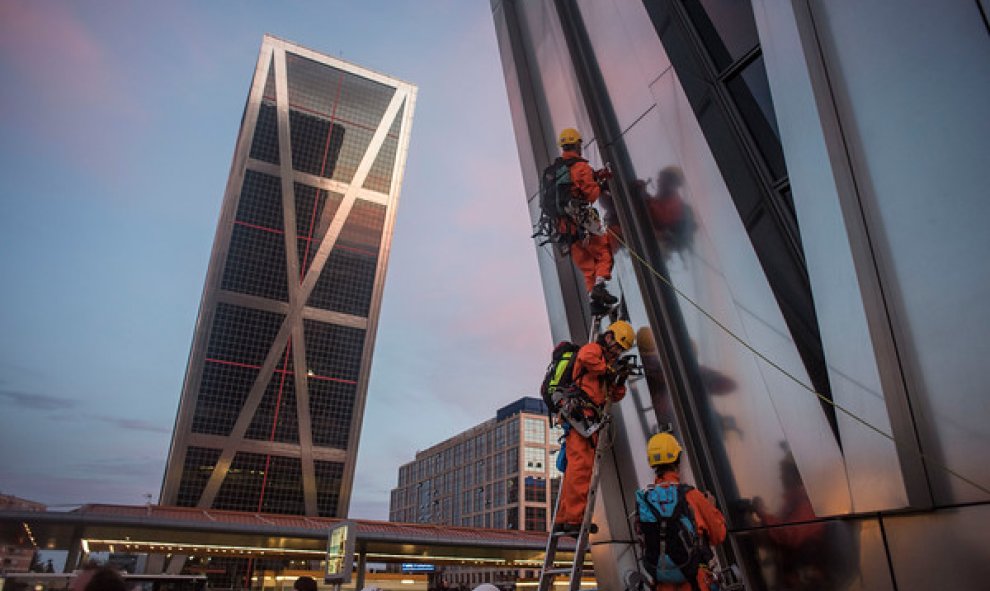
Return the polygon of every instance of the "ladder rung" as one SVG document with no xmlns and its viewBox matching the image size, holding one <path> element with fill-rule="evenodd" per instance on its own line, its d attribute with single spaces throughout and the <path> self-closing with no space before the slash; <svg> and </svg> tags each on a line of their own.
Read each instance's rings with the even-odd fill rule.
<svg viewBox="0 0 990 591">
<path fill-rule="evenodd" d="M 554 576 L 564 574 L 570 574 L 572 568 L 560 568 L 556 569 L 551 569 L 543 571 L 542 576 Z"/>
<path fill-rule="evenodd" d="M 555 531 L 551 533 L 551 537 L 555 538 L 568 537 L 572 537 L 577 538 L 581 531 Z"/>
</svg>

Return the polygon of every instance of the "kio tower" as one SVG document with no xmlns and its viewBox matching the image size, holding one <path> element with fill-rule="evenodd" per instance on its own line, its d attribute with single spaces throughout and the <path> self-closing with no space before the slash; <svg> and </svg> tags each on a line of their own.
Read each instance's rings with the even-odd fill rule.
<svg viewBox="0 0 990 591">
<path fill-rule="evenodd" d="M 390 242 L 408 144 L 416 92 L 414 86 L 266 35 L 263 41 L 235 149 L 198 316 L 161 494 L 161 503 L 194 507 L 327 516 L 347 515 Z"/>
</svg>

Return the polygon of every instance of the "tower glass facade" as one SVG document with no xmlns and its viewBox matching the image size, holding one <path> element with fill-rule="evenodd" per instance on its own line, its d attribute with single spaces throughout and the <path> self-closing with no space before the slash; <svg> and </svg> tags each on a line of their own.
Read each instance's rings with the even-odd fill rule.
<svg viewBox="0 0 990 591">
<path fill-rule="evenodd" d="M 236 510 L 345 517 L 348 506 L 390 242 L 415 103 L 416 87 L 265 35 L 239 133 L 199 313 L 161 495 L 161 503 Z"/>
<path fill-rule="evenodd" d="M 990 351 L 979 327 L 990 325 L 990 279 L 984 259 L 990 243 L 982 222 L 990 212 L 984 193 L 990 177 L 976 155 L 990 154 L 990 122 L 979 106 L 990 100 L 986 11 L 977 3 L 953 0 L 935 6 L 912 0 L 894 9 L 846 1 L 800 2 L 697 0 L 491 0 L 530 213 L 538 217 L 538 173 L 557 155 L 556 133 L 576 126 L 585 136 L 585 156 L 596 169 L 610 162 L 615 174 L 611 195 L 598 203 L 613 232 L 615 268 L 610 289 L 623 298 L 618 312 L 633 324 L 645 373 L 616 407 L 617 435 L 604 470 L 596 522 L 609 524 L 592 548 L 600 588 L 617 589 L 636 566 L 627 517 L 634 489 L 653 481 L 643 449 L 659 426 L 670 422 L 688 450 L 684 478 L 716 494 L 731 531 L 719 559 L 741 566 L 749 589 L 875 589 L 980 588 L 984 579 L 977 569 L 955 568 L 990 548 L 990 471 L 980 459 L 990 448 L 990 407 L 985 402 L 981 365 Z M 584 339 L 590 320 L 579 278 L 569 260 L 545 247 L 537 249 L 554 341 Z M 938 547 L 924 546 L 920 532 L 941 537 Z"/>
</svg>

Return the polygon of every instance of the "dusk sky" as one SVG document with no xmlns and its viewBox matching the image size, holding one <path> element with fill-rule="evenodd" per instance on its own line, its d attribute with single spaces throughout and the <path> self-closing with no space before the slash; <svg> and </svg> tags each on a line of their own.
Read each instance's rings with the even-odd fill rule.
<svg viewBox="0 0 990 591">
<path fill-rule="evenodd" d="M 350 513 L 355 518 L 387 519 L 389 490 L 396 485 L 397 468 L 423 449 L 493 416 L 497 408 L 524 395 L 536 395 L 551 343 L 490 9 L 488 0 L 415 1 L 173 2 L 2 0 L 0 8 L 0 334 L 0 492 L 59 506 L 92 502 L 135 504 L 157 500 L 221 202 L 244 106 L 263 35 L 267 33 L 418 85 L 418 97 L 388 271 Z"/>
</svg>

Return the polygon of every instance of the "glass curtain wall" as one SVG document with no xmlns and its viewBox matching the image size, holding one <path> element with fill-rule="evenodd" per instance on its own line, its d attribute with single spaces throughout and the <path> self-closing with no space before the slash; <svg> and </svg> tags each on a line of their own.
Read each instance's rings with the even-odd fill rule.
<svg viewBox="0 0 990 591">
<path fill-rule="evenodd" d="M 602 215 L 610 223 L 616 262 L 611 291 L 622 296 L 620 312 L 635 328 L 646 376 L 630 382 L 628 395 L 616 408 L 620 432 L 614 446 L 617 459 L 613 467 L 627 507 L 634 489 L 653 480 L 643 452 L 647 437 L 669 422 L 692 451 L 688 479 L 717 492 L 734 531 L 734 552 L 752 578 L 773 588 L 799 572 L 817 573 L 830 589 L 850 577 L 862 554 L 878 549 L 879 529 L 869 524 L 795 525 L 850 512 L 849 487 L 831 412 L 817 397 L 824 371 L 806 345 L 817 340 L 816 333 L 794 335 L 816 324 L 807 286 L 772 285 L 767 262 L 758 250 L 762 239 L 792 243 L 787 255 L 800 262 L 799 236 L 789 203 L 786 174 L 755 36 L 732 38 L 721 57 L 719 74 L 729 96 L 737 97 L 733 109 L 754 153 L 746 154 L 761 183 L 746 216 L 702 127 L 706 113 L 698 114 L 684 89 L 698 80 L 683 81 L 672 64 L 645 3 L 633 0 L 516 2 L 494 0 L 493 11 L 506 65 L 506 75 L 531 212 L 536 217 L 537 172 L 544 164 L 535 154 L 554 154 L 556 130 L 573 124 L 590 140 L 584 155 L 595 169 L 609 161 L 616 173 L 612 205 L 604 199 Z M 573 324 L 574 302 L 582 297 L 582 288 L 556 269 L 570 264 L 544 246 L 539 251 L 554 335 L 582 339 Z M 781 541 L 789 536 L 823 552 L 812 560 L 798 556 Z M 742 531 L 772 523 L 788 534 L 777 537 Z M 715 7 L 696 3 L 680 7 L 688 14 Z M 805 301 L 796 306 L 788 293 L 804 290 Z M 624 521 L 618 510 L 610 526 Z"/>
</svg>

